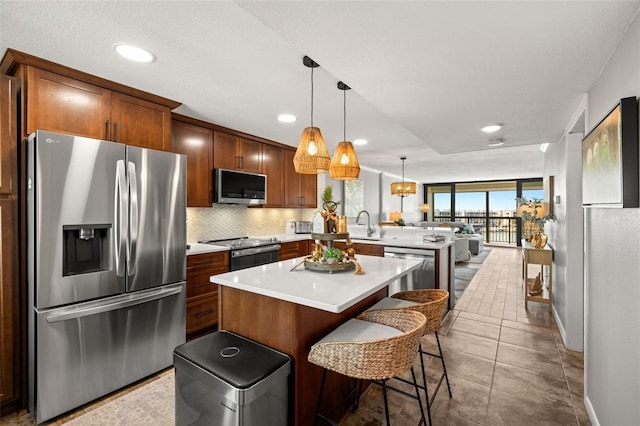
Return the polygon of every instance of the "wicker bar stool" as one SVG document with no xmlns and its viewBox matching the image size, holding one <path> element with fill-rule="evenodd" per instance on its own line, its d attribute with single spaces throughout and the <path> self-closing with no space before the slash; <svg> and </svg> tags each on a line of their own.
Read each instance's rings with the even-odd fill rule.
<svg viewBox="0 0 640 426">
<path fill-rule="evenodd" d="M 422 289 L 400 292 L 392 295 L 381 300 L 370 308 L 367 312 L 390 310 L 410 310 L 422 313 L 426 319 L 426 324 L 424 329 L 423 336 L 434 332 L 438 347 L 438 354 L 431 353 L 423 350 L 421 341 L 419 347 L 420 358 L 423 377 L 423 383 L 422 387 L 425 393 L 429 423 L 431 426 L 431 407 L 444 378 L 446 381 L 450 399 L 452 394 L 444 359 L 438 335 L 438 331 L 441 325 L 441 319 L 449 297 L 449 291 L 438 289 Z M 443 373 L 440 377 L 432 395 L 430 397 L 427 388 L 427 383 L 423 355 L 429 355 L 440 359 L 442 365 Z M 407 380 L 399 377 L 397 379 L 407 383 L 411 383 Z"/>
<path fill-rule="evenodd" d="M 341 403 L 354 396 L 352 410 L 356 411 L 359 401 L 359 391 L 355 391 L 359 382 L 361 391 L 363 379 L 382 385 L 385 410 L 386 424 L 390 425 L 387 397 L 386 380 L 400 375 L 411 369 L 413 382 L 422 417 L 420 423 L 425 419 L 423 406 L 419 394 L 419 388 L 413 368 L 413 364 L 426 321 L 423 314 L 413 311 L 390 310 L 366 312 L 343 324 L 312 346 L 308 358 L 309 362 L 324 368 L 322 377 L 315 422 L 320 418 L 332 425 L 338 425 L 329 418 L 335 410 L 326 415 L 320 413 L 327 369 L 355 379 L 353 389 Z"/>
</svg>

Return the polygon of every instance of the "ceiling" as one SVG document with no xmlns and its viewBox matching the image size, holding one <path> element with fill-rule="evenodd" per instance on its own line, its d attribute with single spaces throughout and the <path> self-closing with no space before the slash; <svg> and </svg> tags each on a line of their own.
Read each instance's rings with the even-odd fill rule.
<svg viewBox="0 0 640 426">
<path fill-rule="evenodd" d="M 340 79 L 352 88 L 346 95 L 346 139 L 367 138 L 368 145 L 356 147 L 361 165 L 398 176 L 402 168 L 400 156 L 406 156 L 405 177 L 422 182 L 463 181 L 542 177 L 544 156 L 539 149 L 541 143 L 558 143 L 585 93 L 591 88 L 640 8 L 640 1 L 374 1 L 155 1 L 37 1 L 0 1 L 0 55 L 11 48 L 180 102 L 179 113 L 294 146 L 310 121 L 311 73 L 301 62 L 306 54 L 321 65 L 314 72 L 314 124 L 321 129 L 331 153 L 343 138 L 343 93 L 335 86 Z M 111 47 L 116 42 L 129 42 L 153 50 L 158 59 L 150 64 L 133 63 L 120 58 Z M 485 124 L 504 122 L 504 128 L 491 136 L 480 131 Z M 297 115 L 297 122 L 283 125 L 275 118 L 282 113 Z M 487 146 L 492 138 L 505 138 L 505 145 L 493 149 Z"/>
</svg>

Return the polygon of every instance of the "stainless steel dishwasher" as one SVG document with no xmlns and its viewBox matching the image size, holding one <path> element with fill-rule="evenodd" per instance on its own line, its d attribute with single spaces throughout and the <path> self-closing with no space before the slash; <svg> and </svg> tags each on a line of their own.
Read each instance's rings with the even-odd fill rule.
<svg viewBox="0 0 640 426">
<path fill-rule="evenodd" d="M 435 288 L 436 279 L 435 274 L 435 269 L 436 254 L 435 250 L 416 248 L 396 247 L 384 246 L 384 256 L 401 259 L 417 259 L 422 260 L 422 264 L 416 269 L 409 274 L 389 284 L 388 291 L 389 296 L 402 291 L 431 288 Z"/>
</svg>

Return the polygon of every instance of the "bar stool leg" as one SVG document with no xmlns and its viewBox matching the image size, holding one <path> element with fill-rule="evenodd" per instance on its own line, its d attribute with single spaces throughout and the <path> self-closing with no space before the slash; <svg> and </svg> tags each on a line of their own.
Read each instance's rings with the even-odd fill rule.
<svg viewBox="0 0 640 426">
<path fill-rule="evenodd" d="M 382 385 L 383 393 L 384 405 L 385 409 L 386 423 L 387 426 L 390 426 L 390 422 L 388 406 L 386 380 L 382 380 L 381 385 Z"/>
<path fill-rule="evenodd" d="M 437 331 L 435 331 L 436 341 L 437 339 L 439 353 L 447 385 L 450 399 L 452 397 L 452 393 L 447 373 L 444 358 L 439 339 Z"/>
<path fill-rule="evenodd" d="M 425 398 L 427 407 L 427 411 L 429 420 L 429 425 L 431 425 L 430 402 L 430 401 L 427 384 L 424 361 L 423 357 L 422 342 L 420 342 L 419 350 L 421 366 L 422 370 L 423 381 L 423 385 L 425 394 Z"/>
<path fill-rule="evenodd" d="M 426 421 L 423 406 L 422 404 L 416 377 L 414 370 L 412 366 L 411 370 L 414 387 L 419 405 L 421 414 L 421 418 L 419 424 L 419 426 L 423 423 L 424 420 L 426 426 Z M 427 408 L 429 419 L 429 425 L 431 425 L 431 418 L 429 408 L 428 406 Z M 424 368 L 423 370 L 423 378 L 424 376 Z M 428 403 L 428 397 L 427 399 L 427 405 Z"/>
<path fill-rule="evenodd" d="M 363 380 L 364 379 L 355 379 L 357 383 L 355 384 L 354 385 L 354 390 L 356 393 L 354 403 L 352 408 L 352 412 L 356 413 L 355 412 L 358 408 L 362 390 Z"/>
<path fill-rule="evenodd" d="M 321 381 L 321 385 L 318 400 L 316 414 L 314 420 L 314 426 L 318 425 L 317 424 L 318 417 L 320 416 L 320 409 L 325 382 L 326 374 L 327 370 L 323 368 L 323 371 Z"/>
</svg>

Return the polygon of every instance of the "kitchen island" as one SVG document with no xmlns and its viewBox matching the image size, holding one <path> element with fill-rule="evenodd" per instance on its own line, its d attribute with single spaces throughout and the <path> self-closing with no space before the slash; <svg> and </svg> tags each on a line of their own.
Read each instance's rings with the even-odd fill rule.
<svg viewBox="0 0 640 426">
<path fill-rule="evenodd" d="M 290 424 L 301 425 L 313 424 L 322 370 L 306 361 L 311 346 L 339 325 L 356 316 L 387 295 L 388 284 L 419 267 L 420 261 L 408 259 L 403 260 L 370 256 L 357 256 L 365 271 L 365 275 L 354 275 L 351 271 L 330 274 L 306 270 L 301 266 L 293 272 L 289 270 L 303 259 L 293 259 L 213 276 L 211 282 L 220 285 L 219 304 L 219 329 L 231 331 L 287 354 L 292 358 L 292 373 L 289 389 L 289 412 Z M 335 374 L 328 374 L 325 387 L 324 409 L 330 409 L 346 396 L 353 383 L 351 379 Z"/>
</svg>

